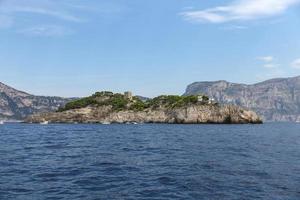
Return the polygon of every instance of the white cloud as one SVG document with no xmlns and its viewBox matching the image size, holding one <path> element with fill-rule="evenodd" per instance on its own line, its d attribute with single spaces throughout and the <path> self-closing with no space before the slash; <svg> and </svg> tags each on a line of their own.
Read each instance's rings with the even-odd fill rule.
<svg viewBox="0 0 300 200">
<path fill-rule="evenodd" d="M 265 64 L 261 65 L 265 68 L 270 69 L 275 69 L 279 67 L 281 65 L 274 63 L 275 59 L 273 56 L 264 56 L 256 58 L 258 60 L 263 62 Z"/>
<path fill-rule="evenodd" d="M 83 20 L 72 13 L 71 8 L 63 4 L 58 1 L 40 0 L 2 0 L 1 2 L 0 0 L 1 5 L 0 9 L 0 13 L 4 13 L 7 15 L 13 15 L 16 13 L 28 13 L 41 15 L 45 15 L 56 18 L 62 20 L 76 22 L 82 22 Z"/>
<path fill-rule="evenodd" d="M 229 26 L 225 26 L 220 29 L 227 30 L 244 30 L 249 28 L 247 26 L 233 25 L 227 25 Z"/>
<path fill-rule="evenodd" d="M 296 69 L 300 69 L 300 58 L 295 60 L 291 63 L 291 67 Z"/>
<path fill-rule="evenodd" d="M 181 13 L 185 19 L 190 21 L 197 22 L 224 23 L 226 22 L 237 21 L 253 20 L 255 19 L 277 15 L 284 13 L 288 8 L 300 2 L 300 0 L 237 0 L 226 6 L 222 6 L 206 9 L 204 10 L 188 11 Z"/>
<path fill-rule="evenodd" d="M 46 9 L 41 7 L 15 7 L 10 11 L 13 12 L 18 12 L 31 13 L 43 15 L 46 15 L 54 17 L 58 19 L 75 22 L 83 22 L 84 20 L 69 13 L 64 11 L 58 11 L 50 9 Z"/>
<path fill-rule="evenodd" d="M 39 25 L 41 26 L 37 26 L 25 29 L 18 32 L 29 36 L 35 36 L 52 37 L 58 37 L 68 35 L 72 33 L 72 31 L 61 26 L 53 25 Z"/>
<path fill-rule="evenodd" d="M 274 59 L 274 57 L 272 56 L 265 56 L 261 57 L 256 58 L 261 61 L 266 62 L 268 63 L 273 61 Z"/>
<path fill-rule="evenodd" d="M 266 68 L 270 69 L 278 67 L 278 65 L 276 64 L 270 63 L 266 63 L 268 64 L 264 64 L 263 67 Z"/>
<path fill-rule="evenodd" d="M 16 26 L 15 28 L 17 33 L 22 33 L 26 35 L 37 36 L 45 36 L 50 37 L 67 35 L 73 32 L 67 28 L 68 24 L 65 22 L 73 23 L 77 23 L 86 22 L 86 19 L 82 18 L 83 14 L 94 12 L 100 12 L 97 6 L 91 7 L 88 5 L 82 6 L 76 3 L 77 1 L 44 0 L 0 0 L 0 29 L 7 29 Z M 61 24 L 59 25 L 40 25 L 42 19 L 46 21 L 41 23 L 47 24 L 49 20 L 54 21 L 55 19 L 55 24 Z M 17 22 L 22 20 L 23 22 L 22 17 L 26 19 L 26 23 L 16 23 Z M 30 14 L 30 17 L 26 17 L 26 16 Z M 80 14 L 82 16 L 77 16 Z"/>
</svg>

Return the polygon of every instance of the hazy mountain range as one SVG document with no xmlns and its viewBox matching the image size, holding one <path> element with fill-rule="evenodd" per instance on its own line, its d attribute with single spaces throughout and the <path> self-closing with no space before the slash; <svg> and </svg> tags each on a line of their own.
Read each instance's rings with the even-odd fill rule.
<svg viewBox="0 0 300 200">
<path fill-rule="evenodd" d="M 26 93 L 25 92 L 19 91 L 0 82 L 0 120 L 21 120 L 30 115 L 36 113 L 51 111 L 56 111 L 59 107 L 64 105 L 64 104 L 69 101 L 73 98 L 50 97 L 44 96 L 37 96 Z"/>
<path fill-rule="evenodd" d="M 183 95 L 202 94 L 206 94 L 220 103 L 229 104 L 234 104 L 248 108 L 255 111 L 267 121 L 300 121 L 300 76 L 296 77 L 290 78 L 281 78 L 273 79 L 251 85 L 244 84 L 232 83 L 225 81 L 203 82 L 196 82 L 189 85 Z M 68 102 L 75 98 L 66 98 L 56 97 L 38 96 L 32 95 L 25 92 L 19 91 L 0 82 L 0 119 L 15 119 L 20 120 L 32 114 L 51 111 L 54 111 Z"/>
<path fill-rule="evenodd" d="M 209 96 L 222 103 L 234 104 L 246 107 L 257 112 L 259 114 L 267 121 L 300 121 L 300 76 L 297 77 L 273 79 L 251 85 L 232 83 L 226 81 L 204 82 L 195 82 L 188 86 L 184 95 L 188 95 L 202 93 L 206 94 Z"/>
</svg>

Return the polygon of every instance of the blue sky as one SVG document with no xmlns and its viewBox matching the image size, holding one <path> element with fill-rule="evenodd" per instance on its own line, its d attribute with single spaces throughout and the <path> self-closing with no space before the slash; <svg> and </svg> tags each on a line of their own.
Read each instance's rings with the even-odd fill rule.
<svg viewBox="0 0 300 200">
<path fill-rule="evenodd" d="M 118 92 L 131 90 L 136 94 L 147 96 L 153 96 L 161 94 L 182 94 L 187 84 L 197 81 L 227 80 L 234 82 L 253 83 L 275 77 L 284 77 L 300 75 L 300 0 L 212 0 L 208 1 L 198 0 L 153 0 L 149 1 L 131 0 L 0 0 L 0 81 L 21 90 L 40 95 L 73 96 L 88 96 L 96 91 L 107 90 Z"/>
</svg>

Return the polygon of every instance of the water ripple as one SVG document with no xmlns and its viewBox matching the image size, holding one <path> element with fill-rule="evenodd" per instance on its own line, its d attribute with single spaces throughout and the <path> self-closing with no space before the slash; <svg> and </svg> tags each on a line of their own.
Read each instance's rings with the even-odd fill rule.
<svg viewBox="0 0 300 200">
<path fill-rule="evenodd" d="M 108 126 L 98 125 L 47 125 L 7 124 L 0 127 L 0 199 L 10 200 L 53 199 L 91 200 L 102 199 L 191 199 L 242 199 L 249 200 L 256 199 L 273 200 L 286 199 L 295 200 L 300 198 L 300 158 L 300 143 L 299 124 L 283 123 L 270 123 L 256 126 L 246 125 L 145 125 L 112 125 Z"/>
</svg>

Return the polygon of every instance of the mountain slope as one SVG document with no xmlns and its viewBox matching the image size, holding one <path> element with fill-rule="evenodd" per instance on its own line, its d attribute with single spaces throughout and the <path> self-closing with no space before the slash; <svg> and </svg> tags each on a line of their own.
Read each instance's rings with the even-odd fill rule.
<svg viewBox="0 0 300 200">
<path fill-rule="evenodd" d="M 202 93 L 214 98 L 219 102 L 239 105 L 250 109 L 256 111 L 259 115 L 263 116 L 266 121 L 300 121 L 300 76 L 297 77 L 289 78 L 281 78 L 268 80 L 263 82 L 251 85 L 232 83 L 224 81 L 208 82 L 196 82 L 188 86 L 184 95 L 189 95 Z"/>
<path fill-rule="evenodd" d="M 72 99 L 56 97 L 36 96 L 20 91 L 19 91 L 0 82 L 0 119 L 6 119 L 21 120 L 25 118 L 29 115 L 42 112 L 54 111 L 65 104 Z"/>
</svg>

